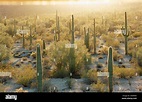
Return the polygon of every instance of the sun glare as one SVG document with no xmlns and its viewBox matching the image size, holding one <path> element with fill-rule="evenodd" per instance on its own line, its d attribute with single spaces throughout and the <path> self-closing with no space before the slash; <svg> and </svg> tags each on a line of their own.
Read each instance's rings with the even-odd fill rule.
<svg viewBox="0 0 142 102">
<path fill-rule="evenodd" d="M 37 5 L 60 5 L 64 4 L 71 5 L 90 5 L 94 4 L 99 5 L 106 5 L 111 3 L 113 1 L 109 0 L 78 0 L 76 1 L 70 0 L 68 1 L 26 1 L 20 2 L 21 5 L 26 5 L 30 4 Z M 1 4 L 9 4 L 7 3 L 14 4 L 19 4 L 19 2 L 14 1 L 12 2 L 7 2 L 9 1 L 5 2 L 7 1 L 2 1 Z"/>
<path fill-rule="evenodd" d="M 74 5 L 86 5 L 93 4 L 104 5 L 112 3 L 109 1 L 111 0 L 94 0 L 96 1 L 90 0 L 79 0 L 77 1 L 68 1 L 67 4 Z M 61 3 L 66 3 L 64 1 Z"/>
</svg>

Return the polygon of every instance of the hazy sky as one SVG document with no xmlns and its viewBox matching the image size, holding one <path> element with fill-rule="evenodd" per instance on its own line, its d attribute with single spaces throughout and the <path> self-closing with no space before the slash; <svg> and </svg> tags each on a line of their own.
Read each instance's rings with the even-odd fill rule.
<svg viewBox="0 0 142 102">
<path fill-rule="evenodd" d="M 0 0 L 1 1 L 142 1 L 142 0 Z"/>
</svg>

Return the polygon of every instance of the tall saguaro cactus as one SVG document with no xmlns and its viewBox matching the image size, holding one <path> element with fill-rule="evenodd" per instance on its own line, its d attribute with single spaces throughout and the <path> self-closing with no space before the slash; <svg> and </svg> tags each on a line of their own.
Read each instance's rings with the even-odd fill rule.
<svg viewBox="0 0 142 102">
<path fill-rule="evenodd" d="M 57 10 L 56 12 L 56 32 L 58 35 L 58 41 L 60 41 L 60 30 L 59 21 L 59 17 L 57 13 Z"/>
<path fill-rule="evenodd" d="M 96 36 L 95 23 L 95 17 L 94 19 L 94 54 L 96 54 Z"/>
<path fill-rule="evenodd" d="M 25 36 L 23 31 L 24 29 L 23 25 L 22 28 L 22 47 L 25 48 L 25 37 L 23 36 Z"/>
<path fill-rule="evenodd" d="M 36 29 L 37 27 L 37 22 L 38 16 L 36 14 L 35 21 L 35 32 L 38 30 Z"/>
<path fill-rule="evenodd" d="M 70 43 L 74 44 L 74 16 L 72 14 L 72 28 L 71 26 L 72 30 L 71 28 L 72 34 L 72 42 Z"/>
<path fill-rule="evenodd" d="M 127 13 L 125 11 L 125 27 L 124 29 L 122 25 L 121 31 L 122 29 L 122 33 L 125 38 L 125 55 L 129 54 L 128 53 L 128 47 L 127 49 L 128 43 L 128 39 L 130 32 L 129 30 L 128 32 L 127 19 Z"/>
<path fill-rule="evenodd" d="M 109 92 L 112 92 L 113 90 L 113 53 L 112 55 L 113 51 L 112 53 L 112 47 L 109 47 L 108 54 L 108 65 L 109 79 Z"/>
<path fill-rule="evenodd" d="M 71 47 L 70 49 L 69 58 L 69 62 L 70 60 L 69 65 L 70 73 L 74 74 L 75 72 L 75 51 L 74 47 Z M 72 37 L 71 44 L 74 44 L 74 16 L 72 14 L 72 28 L 71 29 L 72 33 Z"/>
<path fill-rule="evenodd" d="M 38 91 L 41 92 L 42 92 L 42 64 L 41 55 L 40 44 L 37 44 L 37 49 L 36 53 L 37 55 L 36 56 L 37 60 L 36 58 L 37 62 L 37 75 L 38 87 Z"/>
<path fill-rule="evenodd" d="M 89 47 L 89 29 L 88 27 L 87 36 L 86 35 L 87 39 L 86 45 L 88 49 L 89 50 L 90 50 Z"/>
<path fill-rule="evenodd" d="M 6 17 L 5 15 L 4 22 L 5 27 L 7 24 Z"/>
<path fill-rule="evenodd" d="M 32 48 L 32 28 L 30 24 L 30 51 Z"/>
<path fill-rule="evenodd" d="M 57 42 L 57 35 L 55 29 L 54 32 L 54 41 Z"/>
<path fill-rule="evenodd" d="M 86 46 L 86 28 L 84 26 L 84 43 Z"/>
<path fill-rule="evenodd" d="M 14 35 L 16 35 L 16 22 L 14 18 L 13 22 L 14 30 Z"/>
<path fill-rule="evenodd" d="M 45 51 L 46 47 L 45 40 L 43 40 L 43 57 L 45 55 Z"/>
<path fill-rule="evenodd" d="M 86 33 L 86 28 L 84 26 L 84 35 L 85 33 L 84 37 L 85 35 L 84 42 L 86 46 L 87 49 L 88 47 L 88 52 L 90 50 L 89 47 L 89 27 Z"/>
</svg>

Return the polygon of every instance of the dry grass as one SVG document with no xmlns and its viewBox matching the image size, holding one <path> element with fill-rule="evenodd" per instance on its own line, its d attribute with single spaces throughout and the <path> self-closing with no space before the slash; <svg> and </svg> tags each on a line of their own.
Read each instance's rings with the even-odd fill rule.
<svg viewBox="0 0 142 102">
<path fill-rule="evenodd" d="M 13 77 L 17 82 L 17 83 L 21 84 L 25 86 L 28 86 L 32 80 L 33 79 L 36 77 L 36 73 L 35 69 L 34 69 L 29 65 L 27 66 L 23 66 L 23 67 L 16 70 L 12 71 Z"/>
<path fill-rule="evenodd" d="M 95 83 L 91 84 L 91 86 L 92 90 L 96 90 L 98 92 L 107 92 L 108 89 L 107 89 L 105 84 L 104 84 L 99 81 L 98 80 L 97 84 L 93 84 Z"/>
<path fill-rule="evenodd" d="M 88 69 L 87 76 L 91 82 L 96 82 L 97 80 L 97 71 L 94 69 L 90 69 L 89 71 Z"/>
<path fill-rule="evenodd" d="M 122 68 L 114 67 L 114 76 L 118 76 L 120 78 L 130 78 L 136 75 L 137 70 L 133 68 Z"/>
<path fill-rule="evenodd" d="M 4 92 L 5 88 L 7 88 L 2 84 L 0 82 L 0 92 Z"/>
</svg>

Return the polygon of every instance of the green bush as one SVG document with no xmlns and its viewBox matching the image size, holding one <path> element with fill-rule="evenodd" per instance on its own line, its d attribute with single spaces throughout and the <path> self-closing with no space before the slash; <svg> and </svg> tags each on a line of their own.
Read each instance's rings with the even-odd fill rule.
<svg viewBox="0 0 142 102">
<path fill-rule="evenodd" d="M 97 81 L 97 71 L 94 69 L 90 69 L 89 71 L 88 69 L 87 76 L 87 77 L 90 81 L 92 84 L 93 82 L 96 83 Z"/>
<path fill-rule="evenodd" d="M 104 84 L 99 81 L 98 81 L 96 85 L 95 83 L 91 84 L 92 91 L 93 90 L 94 90 L 98 92 L 108 92 L 108 90 L 105 84 Z"/>
<path fill-rule="evenodd" d="M 7 35 L 7 33 L 3 33 L 1 34 L 0 35 L 0 44 L 2 44 L 6 46 L 8 48 L 12 48 L 12 47 L 14 43 L 14 41 L 12 37 Z"/>
<path fill-rule="evenodd" d="M 11 54 L 9 50 L 5 45 L 1 44 L 0 45 L 0 62 L 4 60 L 9 59 L 11 56 Z"/>
<path fill-rule="evenodd" d="M 118 76 L 120 78 L 130 78 L 135 76 L 137 71 L 136 69 L 132 68 L 121 68 L 115 67 L 114 70 L 114 76 Z"/>
<path fill-rule="evenodd" d="M 137 38 L 141 36 L 141 32 L 134 32 L 136 33 L 132 34 L 134 38 Z"/>
<path fill-rule="evenodd" d="M 35 69 L 34 69 L 29 65 L 27 66 L 23 66 L 23 67 L 13 71 L 13 76 L 15 80 L 16 80 L 18 84 L 22 84 L 22 85 L 26 86 L 30 85 L 30 82 L 36 77 L 36 73 Z"/>
<path fill-rule="evenodd" d="M 55 43 L 53 43 L 48 47 L 50 48 L 46 50 L 47 56 L 48 54 L 49 61 L 51 64 L 52 65 L 56 67 L 54 71 L 55 71 L 55 73 L 58 73 L 58 78 L 60 74 L 61 76 L 61 77 L 66 76 L 66 72 L 67 73 L 69 73 L 69 61 L 70 63 L 69 58 L 70 48 L 66 48 L 66 44 L 70 44 L 71 43 L 65 40 L 61 41 L 59 41 Z M 90 55 L 87 50 L 85 44 L 84 46 L 83 41 L 79 40 L 80 41 L 76 41 L 75 43 L 77 46 L 77 48 L 75 48 L 75 65 L 74 69 L 73 69 L 75 73 L 73 73 L 73 76 L 76 76 L 81 75 L 81 71 L 84 67 L 84 55 L 89 56 L 90 56 Z M 63 75 L 59 73 L 64 73 L 65 75 Z M 53 74 L 55 75 L 57 74 Z"/>
<path fill-rule="evenodd" d="M 58 78 L 62 78 L 70 76 L 69 75 L 69 71 L 62 67 L 62 68 L 59 69 L 61 70 L 55 70 L 57 69 L 53 70 L 52 77 Z"/>
<path fill-rule="evenodd" d="M 137 70 L 138 75 L 142 76 L 142 68 L 139 67 L 135 70 Z"/>
<path fill-rule="evenodd" d="M 142 47 L 139 47 L 136 53 L 136 55 L 137 61 L 139 66 L 142 66 Z"/>
</svg>

